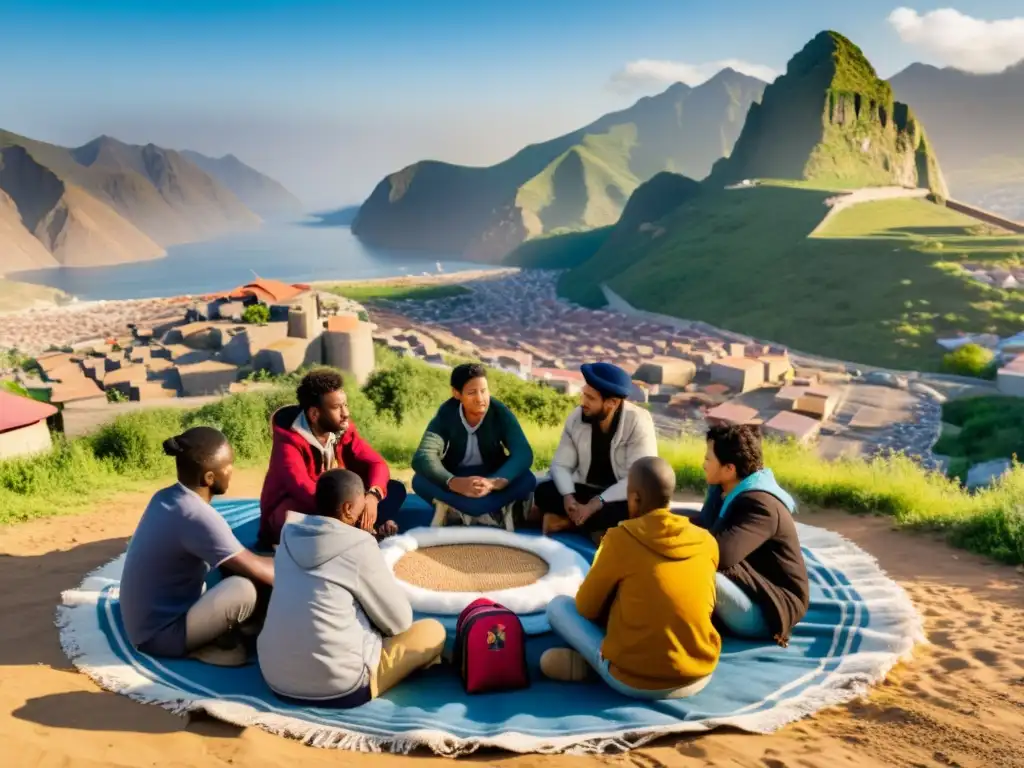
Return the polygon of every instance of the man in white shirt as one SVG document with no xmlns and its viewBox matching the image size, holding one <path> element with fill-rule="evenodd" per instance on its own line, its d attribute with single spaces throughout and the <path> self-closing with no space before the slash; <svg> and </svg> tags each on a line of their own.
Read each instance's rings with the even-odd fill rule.
<svg viewBox="0 0 1024 768">
<path fill-rule="evenodd" d="M 630 467 L 639 458 L 657 455 L 656 432 L 651 413 L 627 400 L 632 384 L 629 374 L 614 364 L 599 362 L 581 366 L 586 383 L 581 396 L 581 405 L 569 415 L 558 447 L 550 468 L 550 478 L 536 487 L 533 518 L 542 517 L 543 530 L 547 534 L 578 528 L 596 538 L 628 517 L 626 486 Z"/>
</svg>

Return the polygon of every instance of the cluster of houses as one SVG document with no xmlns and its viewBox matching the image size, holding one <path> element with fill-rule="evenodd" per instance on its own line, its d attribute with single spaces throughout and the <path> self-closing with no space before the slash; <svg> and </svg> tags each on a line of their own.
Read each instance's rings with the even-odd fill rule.
<svg viewBox="0 0 1024 768">
<path fill-rule="evenodd" d="M 702 419 L 709 423 L 761 423 L 766 433 L 803 442 L 811 440 L 831 417 L 840 399 L 840 389 L 818 380 L 817 371 L 795 371 L 786 350 L 763 345 L 749 345 L 702 338 L 689 341 L 653 341 L 648 344 L 618 343 L 599 358 L 616 362 L 631 373 L 633 380 L 632 400 L 662 406 L 668 414 L 684 419 Z M 571 395 L 579 393 L 585 383 L 578 367 L 582 359 L 558 358 L 521 340 L 509 349 L 482 348 L 446 330 L 399 327 L 389 329 L 381 326 L 374 335 L 374 340 L 402 356 L 410 355 L 437 366 L 445 366 L 445 352 L 474 358 L 489 366 Z M 776 391 L 769 408 L 756 408 L 734 401 L 743 394 L 767 389 Z"/>
<path fill-rule="evenodd" d="M 204 297 L 187 309 L 183 316 L 153 328 L 133 327 L 129 336 L 105 339 L 71 351 L 53 351 L 37 356 L 39 374 L 16 373 L 15 379 L 34 399 L 16 398 L 21 402 L 5 401 L 5 415 L 18 411 L 22 429 L 39 422 L 40 406 L 45 406 L 45 419 L 59 431 L 64 408 L 88 406 L 114 401 L 146 401 L 227 393 L 243 390 L 251 374 L 263 371 L 277 376 L 316 364 L 327 364 L 349 372 L 363 384 L 375 367 L 371 325 L 356 311 L 346 311 L 337 297 L 325 297 L 305 285 L 290 285 L 277 281 L 260 279 L 231 291 Z M 268 307 L 270 320 L 264 323 L 246 323 L 241 320 L 246 308 L 258 304 Z"/>
</svg>

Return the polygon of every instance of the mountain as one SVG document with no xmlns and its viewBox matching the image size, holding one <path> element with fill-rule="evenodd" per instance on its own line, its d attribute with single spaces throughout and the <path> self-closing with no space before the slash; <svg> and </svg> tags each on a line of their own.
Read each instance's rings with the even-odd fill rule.
<svg viewBox="0 0 1024 768">
<path fill-rule="evenodd" d="M 487 167 L 470 167 L 425 160 L 393 173 L 380 182 L 361 207 L 351 229 L 369 245 L 459 254 L 478 260 L 498 260 L 525 240 L 554 232 L 587 229 L 614 224 L 635 187 L 661 171 L 675 171 L 699 179 L 707 175 L 715 161 L 731 151 L 749 108 L 761 98 L 765 83 L 727 68 L 695 89 L 679 82 L 657 96 L 645 97 L 627 109 L 607 115 L 570 134 L 527 147 L 501 163 Z"/>
<path fill-rule="evenodd" d="M 213 158 L 194 151 L 186 150 L 180 153 L 233 192 L 249 208 L 262 217 L 269 218 L 301 214 L 303 207 L 302 202 L 281 184 L 244 163 L 231 153 L 218 158 Z"/>
<path fill-rule="evenodd" d="M 1024 95 L 1024 59 L 1017 64 L 995 74 L 972 74 L 952 68 L 939 68 L 922 64 L 914 64 L 889 79 L 897 98 L 912 104 L 929 128 L 929 135 L 940 157 L 953 195 L 986 207 L 1024 219 Z"/>
<path fill-rule="evenodd" d="M 259 227 L 260 219 L 231 192 L 180 153 L 151 145 L 129 145 L 106 136 L 70 149 L 0 131 L 0 274 L 28 268 L 64 266 L 94 266 L 155 258 L 164 255 L 166 246 L 214 237 L 225 233 Z"/>
<path fill-rule="evenodd" d="M 837 32 L 826 31 L 817 35 L 789 61 L 786 72 L 766 88 L 761 102 L 752 106 L 742 132 L 730 156 L 717 162 L 708 180 L 715 184 L 732 184 L 755 178 L 803 180 L 834 188 L 894 185 L 927 187 L 942 198 L 948 194 L 937 159 L 919 119 L 906 104 L 895 101 L 891 86 L 880 78 L 859 47 Z"/>
<path fill-rule="evenodd" d="M 922 184 L 943 197 L 942 175 L 921 122 L 909 108 L 897 101 L 857 48 L 842 36 L 829 32 L 817 36 L 790 60 L 786 73 L 766 89 L 759 104 L 752 106 L 745 126 L 729 158 L 720 160 L 703 182 L 663 171 L 635 190 L 616 226 L 583 234 L 555 235 L 522 244 L 506 262 L 567 270 L 559 280 L 559 295 L 586 306 L 604 306 L 606 287 L 639 309 L 704 322 L 808 352 L 870 365 L 922 370 L 939 368 L 943 349 L 935 341 L 961 331 L 1012 334 L 1024 305 L 1024 296 L 988 287 L 967 278 L 963 268 L 964 253 L 976 262 L 1012 269 L 1024 238 L 992 230 L 978 221 L 925 198 L 863 192 L 866 201 L 829 210 L 840 188 Z"/>
</svg>

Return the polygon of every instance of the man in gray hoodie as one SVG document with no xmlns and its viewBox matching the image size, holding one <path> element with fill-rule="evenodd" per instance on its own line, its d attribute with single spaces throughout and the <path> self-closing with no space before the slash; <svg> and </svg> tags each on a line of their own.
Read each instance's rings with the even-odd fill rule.
<svg viewBox="0 0 1024 768">
<path fill-rule="evenodd" d="M 366 499 L 361 477 L 348 470 L 334 469 L 321 474 L 316 487 L 316 515 L 289 512 L 275 556 L 275 584 L 263 629 L 258 638 L 258 656 L 262 675 L 271 689 L 283 699 L 305 704 L 346 708 L 362 705 L 389 689 L 416 670 L 439 662 L 445 639 L 445 629 L 438 621 L 429 619 L 413 622 L 412 608 L 379 549 L 375 536 L 357 527 Z"/>
</svg>

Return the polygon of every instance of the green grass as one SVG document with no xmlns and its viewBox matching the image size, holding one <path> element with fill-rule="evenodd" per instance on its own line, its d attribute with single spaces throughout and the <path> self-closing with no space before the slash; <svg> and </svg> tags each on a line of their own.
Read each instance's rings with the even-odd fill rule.
<svg viewBox="0 0 1024 768">
<path fill-rule="evenodd" d="M 71 297 L 61 290 L 41 285 L 14 281 L 0 277 L 0 306 L 5 311 L 14 311 L 32 307 L 39 302 L 50 304 L 62 304 L 68 302 Z"/>
<path fill-rule="evenodd" d="M 451 284 L 433 285 L 406 285 L 381 283 L 383 284 L 338 284 L 325 287 L 325 291 L 359 302 L 371 302 L 375 300 L 406 301 L 422 301 L 449 298 L 469 294 L 470 290 L 460 285 Z"/>
<path fill-rule="evenodd" d="M 951 401 L 944 404 L 942 420 L 955 428 L 946 430 L 934 448 L 936 452 L 957 459 L 963 459 L 967 466 L 993 459 L 1019 457 L 1024 459 L 1024 400 L 1015 397 L 993 396 L 984 396 Z"/>
<path fill-rule="evenodd" d="M 788 345 L 795 349 L 860 363 L 905 369 L 938 370 L 943 352 L 935 340 L 956 331 L 1014 334 L 1024 322 L 1024 299 L 1019 294 L 978 284 L 965 278 L 960 264 L 969 259 L 1013 266 L 1024 256 L 1023 237 L 985 234 L 975 220 L 924 200 L 902 199 L 864 203 L 840 211 L 815 238 L 807 237 L 824 217 L 827 192 L 803 187 L 766 184 L 751 189 L 706 192 L 688 201 L 658 223 L 667 231 L 658 239 L 642 231 L 621 239 L 615 236 L 588 261 L 562 277 L 560 294 L 591 307 L 603 304 L 602 281 L 638 308 L 695 320 Z"/>
<path fill-rule="evenodd" d="M 161 453 L 162 439 L 193 424 L 210 424 L 224 430 L 234 446 L 239 466 L 264 466 L 271 446 L 267 419 L 275 409 L 293 400 L 293 386 L 284 384 L 278 389 L 234 395 L 194 411 L 152 410 L 124 415 L 94 435 L 59 443 L 49 453 L 31 458 L 0 462 L 0 522 L 9 523 L 84 509 L 113 494 L 170 480 L 173 475 L 173 462 Z M 944 532 L 955 544 L 1009 563 L 1024 563 L 1024 468 L 1017 466 L 996 485 L 973 495 L 963 491 L 958 484 L 923 470 L 906 457 L 823 461 L 811 449 L 789 444 L 766 442 L 766 459 L 783 486 L 796 495 L 802 507 L 825 507 L 889 515 L 902 527 Z M 395 469 L 407 468 L 436 400 L 398 421 L 386 412 L 378 412 L 370 398 L 357 388 L 348 388 L 353 417 L 362 432 Z M 703 442 L 699 437 L 660 442 L 661 454 L 675 467 L 679 488 L 703 491 Z M 522 421 L 535 452 L 535 469 L 548 467 L 561 433 L 561 425 Z M 412 363 L 425 375 L 430 368 L 420 363 Z M 384 366 L 395 365 L 394 359 L 384 357 Z M 523 413 L 528 406 L 513 404 Z M 522 384 L 536 390 L 538 385 Z"/>
<path fill-rule="evenodd" d="M 521 186 L 516 197 L 516 205 L 523 210 L 528 228 L 533 235 L 558 230 L 577 230 L 615 224 L 630 195 L 640 182 L 630 168 L 631 153 L 637 142 L 637 129 L 633 123 L 614 126 L 606 133 L 584 135 L 579 143 L 558 157 L 541 172 Z"/>
<path fill-rule="evenodd" d="M 570 269 L 583 263 L 593 256 L 605 242 L 613 229 L 612 225 L 587 231 L 547 236 L 525 241 L 505 258 L 504 263 L 510 266 L 516 266 L 527 269 Z"/>
</svg>

